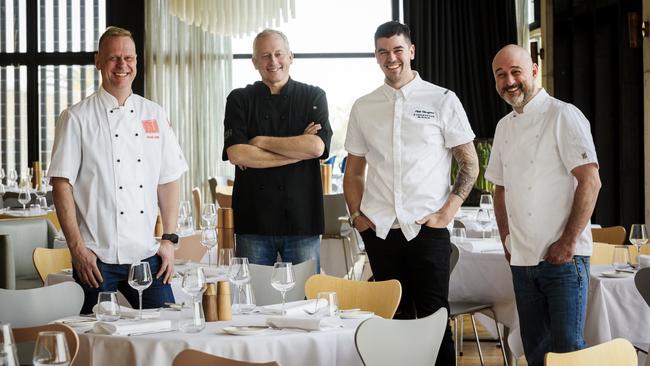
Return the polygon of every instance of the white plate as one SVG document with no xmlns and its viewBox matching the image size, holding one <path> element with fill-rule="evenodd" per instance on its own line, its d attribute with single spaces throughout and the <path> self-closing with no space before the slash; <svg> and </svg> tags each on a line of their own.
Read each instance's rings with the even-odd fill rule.
<svg viewBox="0 0 650 366">
<path fill-rule="evenodd" d="M 265 326 L 231 326 L 223 328 L 223 332 L 233 335 L 238 335 L 243 336 L 260 334 L 266 332 L 269 328 Z"/>
<path fill-rule="evenodd" d="M 628 277 L 633 275 L 633 273 L 624 272 L 612 271 L 607 271 L 601 273 L 602 276 L 610 278 L 623 278 Z"/>
<path fill-rule="evenodd" d="M 343 319 L 360 319 L 369 318 L 373 316 L 374 316 L 374 312 L 368 311 L 358 311 L 354 312 L 341 312 L 339 316 Z"/>
<path fill-rule="evenodd" d="M 75 316 L 56 320 L 53 322 L 64 324 L 74 328 L 79 327 L 86 327 L 94 325 L 95 321 L 97 320 L 93 317 L 82 317 L 80 316 L 74 317 Z"/>
</svg>

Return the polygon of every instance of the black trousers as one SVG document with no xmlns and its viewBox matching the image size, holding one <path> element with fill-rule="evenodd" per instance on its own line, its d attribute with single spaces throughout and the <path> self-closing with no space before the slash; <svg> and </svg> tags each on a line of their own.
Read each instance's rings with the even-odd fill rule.
<svg viewBox="0 0 650 366">
<path fill-rule="evenodd" d="M 450 270 L 449 263 L 451 248 L 449 231 L 445 228 L 439 229 L 422 226 L 418 235 L 410 241 L 406 240 L 400 229 L 391 229 L 385 240 L 377 237 L 375 232 L 369 229 L 361 233 L 369 259 L 374 277 L 377 281 L 393 279 L 398 279 L 402 286 L 402 297 L 394 319 L 412 319 L 425 317 L 444 307 L 449 311 L 448 299 Z M 448 325 L 445 332 L 437 360 L 436 365 L 455 365 L 455 354 L 450 325 Z"/>
</svg>

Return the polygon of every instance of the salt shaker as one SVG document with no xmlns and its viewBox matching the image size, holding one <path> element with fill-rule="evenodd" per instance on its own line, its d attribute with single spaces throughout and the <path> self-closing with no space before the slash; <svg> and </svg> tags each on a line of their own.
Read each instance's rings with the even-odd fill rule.
<svg viewBox="0 0 650 366">
<path fill-rule="evenodd" d="M 219 281 L 217 284 L 217 303 L 218 319 L 219 321 L 230 320 L 232 319 L 231 298 L 229 282 L 227 281 Z"/>
</svg>

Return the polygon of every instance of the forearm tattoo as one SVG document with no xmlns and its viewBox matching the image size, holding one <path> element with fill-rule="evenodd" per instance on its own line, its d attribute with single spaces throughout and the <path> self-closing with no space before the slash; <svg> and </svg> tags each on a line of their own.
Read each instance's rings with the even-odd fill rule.
<svg viewBox="0 0 650 366">
<path fill-rule="evenodd" d="M 473 142 L 470 142 L 465 144 L 453 147 L 452 152 L 454 158 L 459 166 L 459 170 L 452 189 L 452 193 L 456 194 L 464 200 L 468 197 L 479 173 L 479 168 L 477 154 Z"/>
</svg>

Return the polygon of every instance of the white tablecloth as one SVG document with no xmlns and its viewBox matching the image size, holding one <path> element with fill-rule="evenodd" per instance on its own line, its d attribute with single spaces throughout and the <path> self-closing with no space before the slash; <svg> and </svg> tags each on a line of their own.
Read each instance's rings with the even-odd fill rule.
<svg viewBox="0 0 650 366">
<path fill-rule="evenodd" d="M 134 336 L 119 336 L 97 335 L 83 333 L 87 328 L 78 328 L 80 340 L 77 364 L 90 366 L 107 365 L 170 365 L 173 359 L 180 351 L 190 348 L 225 357 L 252 362 L 262 362 L 277 361 L 284 366 L 321 366 L 346 366 L 363 365 L 356 351 L 354 340 L 355 329 L 362 320 L 342 320 L 344 327 L 336 330 L 308 332 L 297 330 L 278 330 L 270 329 L 262 334 L 247 336 L 235 336 L 224 333 L 221 329 L 227 326 L 238 325 L 263 325 L 266 315 L 235 315 L 231 321 L 214 322 L 208 323 L 205 329 L 199 333 L 192 334 L 177 332 L 173 332 Z M 178 320 L 186 314 L 175 311 L 167 310 L 162 313 L 163 318 Z"/>
</svg>

